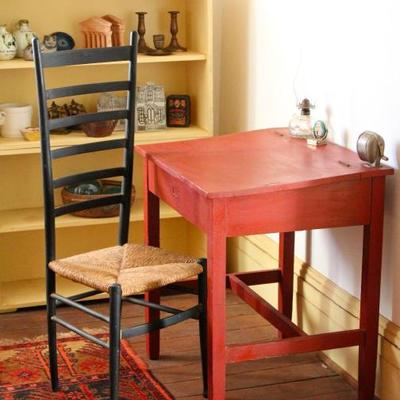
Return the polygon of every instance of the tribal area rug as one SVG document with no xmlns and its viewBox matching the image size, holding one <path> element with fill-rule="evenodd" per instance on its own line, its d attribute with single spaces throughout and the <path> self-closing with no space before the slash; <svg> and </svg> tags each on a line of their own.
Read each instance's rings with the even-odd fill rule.
<svg viewBox="0 0 400 400">
<path fill-rule="evenodd" d="M 51 393 L 48 360 L 47 341 L 36 341 L 19 344 L 0 345 L 0 400 L 105 400 L 109 398 L 108 359 L 108 351 L 79 337 L 74 336 L 58 339 L 58 356 L 60 387 L 60 391 L 56 393 Z M 173 398 L 153 376 L 147 367 L 126 341 L 121 341 L 120 400 L 173 400 Z"/>
</svg>

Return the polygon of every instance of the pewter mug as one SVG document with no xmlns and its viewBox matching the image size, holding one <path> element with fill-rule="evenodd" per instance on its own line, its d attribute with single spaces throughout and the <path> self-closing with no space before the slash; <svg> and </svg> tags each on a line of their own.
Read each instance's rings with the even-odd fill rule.
<svg viewBox="0 0 400 400">
<path fill-rule="evenodd" d="M 364 131 L 359 137 L 357 141 L 357 151 L 359 156 L 361 160 L 368 162 L 371 166 L 380 167 L 380 163 L 381 159 L 388 161 L 388 157 L 384 156 L 384 151 L 385 143 L 383 138 L 378 134 L 374 132 L 370 131 Z"/>
</svg>

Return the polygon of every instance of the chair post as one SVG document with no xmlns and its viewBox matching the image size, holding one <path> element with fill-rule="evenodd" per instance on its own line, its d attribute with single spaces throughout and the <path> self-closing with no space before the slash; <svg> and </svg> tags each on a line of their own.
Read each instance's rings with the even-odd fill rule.
<svg viewBox="0 0 400 400">
<path fill-rule="evenodd" d="M 55 292 L 55 273 L 46 266 L 46 289 L 47 311 L 48 340 L 49 354 L 50 373 L 51 379 L 51 386 L 53 391 L 57 391 L 59 387 L 58 371 L 57 358 L 57 329 L 56 322 L 52 321 L 52 317 L 56 315 L 56 300 L 50 296 Z"/>
<path fill-rule="evenodd" d="M 109 288 L 110 304 L 110 313 L 109 338 L 110 351 L 109 356 L 110 368 L 110 400 L 118 400 L 119 396 L 119 377 L 120 355 L 121 324 L 121 308 L 122 294 L 120 285 L 114 284 Z"/>
<path fill-rule="evenodd" d="M 207 398 L 208 396 L 208 370 L 207 365 L 208 365 L 207 342 L 207 260 L 203 258 L 199 260 L 199 264 L 203 266 L 203 272 L 198 275 L 198 282 L 199 324 L 199 334 L 200 340 L 201 358 L 202 369 L 203 385 L 203 396 Z"/>
</svg>

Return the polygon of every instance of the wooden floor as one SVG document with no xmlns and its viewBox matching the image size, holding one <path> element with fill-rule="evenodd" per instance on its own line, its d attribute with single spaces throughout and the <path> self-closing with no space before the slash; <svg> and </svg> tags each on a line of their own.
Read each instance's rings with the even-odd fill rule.
<svg viewBox="0 0 400 400">
<path fill-rule="evenodd" d="M 334 372 L 323 364 L 314 353 L 301 355 L 266 359 L 227 366 L 227 399 L 234 400 L 290 400 L 302 399 L 317 400 L 353 400 L 357 398 L 355 390 Z M 160 360 L 148 362 L 153 373 L 177 399 L 194 400 L 201 400 L 201 375 L 199 359 L 199 348 L 196 321 L 188 321 L 162 331 L 162 356 Z M 239 299 L 228 292 L 227 296 L 228 304 L 227 310 L 228 322 L 227 340 L 229 344 L 266 340 L 276 337 L 276 331 Z M 0 315 L 0 325 L 1 339 L 9 339 L 16 340 L 45 334 L 45 313 L 42 308 Z M 93 329 L 101 328 L 104 324 L 85 316 L 75 310 L 63 308 L 58 312 L 71 322 L 78 323 L 77 317 L 81 318 L 78 325 Z M 128 326 L 143 322 L 143 308 L 126 304 L 123 311 L 123 325 Z M 194 296 L 184 295 L 165 298 L 165 303 L 175 307 L 187 307 L 195 301 Z M 144 336 L 130 340 L 136 351 L 146 360 L 144 341 Z M 93 304 L 92 308 L 107 312 L 107 303 Z"/>
</svg>

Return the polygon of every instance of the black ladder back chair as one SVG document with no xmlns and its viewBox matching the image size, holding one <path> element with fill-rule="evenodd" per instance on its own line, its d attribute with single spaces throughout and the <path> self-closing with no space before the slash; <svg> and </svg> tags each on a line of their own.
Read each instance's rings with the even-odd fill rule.
<svg viewBox="0 0 400 400">
<path fill-rule="evenodd" d="M 133 172 L 137 47 L 137 32 L 132 32 L 129 46 L 108 48 L 68 50 L 42 54 L 38 39 L 32 40 L 38 93 L 45 219 L 46 265 L 46 292 L 49 353 L 52 390 L 57 391 L 59 385 L 58 376 L 56 342 L 56 328 L 58 324 L 109 350 L 110 370 L 110 399 L 118 399 L 119 377 L 120 339 L 147 333 L 167 327 L 190 318 L 199 320 L 204 392 L 207 396 L 206 295 L 206 259 L 195 259 L 153 247 L 128 243 Z M 56 233 L 55 218 L 68 213 L 113 204 L 120 204 L 118 245 L 62 259 L 56 259 Z M 129 63 L 129 75 L 127 81 L 115 81 L 46 89 L 44 71 L 48 68 L 58 68 L 76 65 L 101 63 L 113 61 L 125 61 Z M 54 119 L 48 119 L 47 102 L 52 99 L 86 94 L 92 94 L 111 91 L 124 91 L 128 93 L 126 109 L 114 111 L 81 114 Z M 60 148 L 51 150 L 49 131 L 89 122 L 125 119 L 125 137 Z M 118 149 L 124 149 L 124 158 L 122 167 L 85 172 L 53 179 L 53 160 L 86 153 Z M 122 176 L 121 192 L 110 196 L 57 206 L 55 202 L 54 190 L 63 186 L 80 184 L 91 180 Z M 183 311 L 160 304 L 143 301 L 142 296 L 143 292 L 169 285 L 176 288 L 179 281 L 198 276 L 198 305 Z M 56 307 L 61 304 L 71 306 L 109 324 L 109 341 L 97 337 L 56 316 Z M 122 300 L 156 309 L 173 315 L 151 322 L 125 329 L 121 329 L 121 314 Z M 56 293 L 56 274 L 88 286 L 91 290 L 68 298 Z M 109 315 L 103 315 L 83 305 L 78 301 L 103 292 L 109 294 Z"/>
</svg>

